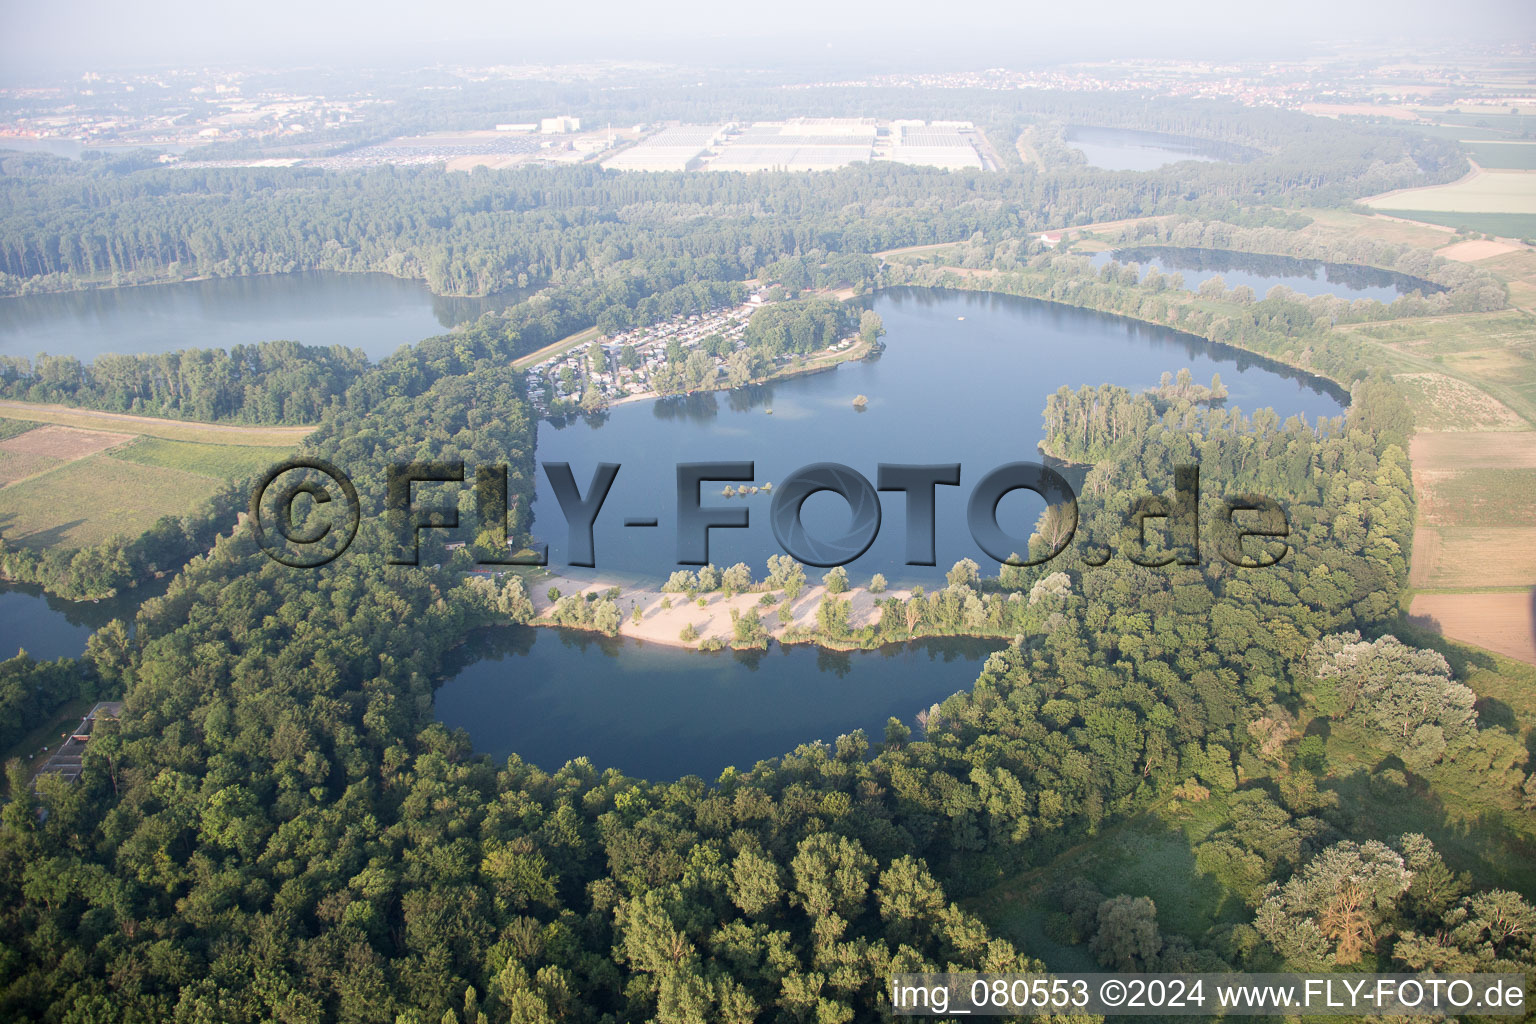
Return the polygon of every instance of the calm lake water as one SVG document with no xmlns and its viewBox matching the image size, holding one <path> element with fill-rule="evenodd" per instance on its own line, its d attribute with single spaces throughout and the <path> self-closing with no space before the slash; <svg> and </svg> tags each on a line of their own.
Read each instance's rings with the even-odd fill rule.
<svg viewBox="0 0 1536 1024">
<path fill-rule="evenodd" d="M 1090 166 L 1112 170 L 1149 171 L 1170 164 L 1188 160 L 1207 162 L 1243 159 L 1248 153 L 1241 148 L 1206 140 L 1152 131 L 1085 126 L 1067 127 L 1065 138 L 1070 145 L 1084 153 Z"/>
<path fill-rule="evenodd" d="M 1123 264 L 1137 263 L 1143 271 L 1154 266 L 1163 274 L 1181 273 L 1186 287 L 1192 289 L 1210 278 L 1220 276 L 1228 289 L 1247 284 L 1260 299 L 1275 285 L 1283 285 L 1307 296 L 1332 295 L 1350 299 L 1363 298 L 1389 303 L 1400 296 L 1417 291 L 1427 295 L 1446 290 L 1440 284 L 1379 268 L 1325 262 L 1318 260 L 1210 249 L 1149 246 L 1127 248 L 1091 254 L 1093 265 L 1098 268 L 1113 260 Z"/>
<path fill-rule="evenodd" d="M 176 284 L 0 298 L 0 354 L 32 358 L 41 352 L 90 359 L 104 353 L 134 354 L 172 351 L 190 347 L 223 348 L 272 340 L 290 340 L 317 346 L 340 345 L 362 349 L 374 360 L 489 311 L 499 310 L 520 300 L 514 292 L 478 299 L 446 298 L 432 295 L 423 282 L 399 279 L 387 275 L 311 272 L 184 282 Z"/>
<path fill-rule="evenodd" d="M 1005 462 L 1037 459 L 1045 397 L 1058 387 L 1111 382 L 1138 389 L 1155 384 L 1161 373 L 1189 367 L 1202 382 L 1218 371 L 1230 389 L 1229 405 L 1321 418 L 1341 413 L 1341 395 L 1284 368 L 1165 329 L 1023 298 L 904 288 L 869 300 L 886 322 L 888 348 L 877 358 L 765 387 L 618 407 L 602 418 L 539 426 L 539 459 L 570 462 L 583 489 L 599 460 L 623 464 L 597 526 L 599 573 L 662 578 L 675 567 L 675 463 L 686 460 L 756 460 L 761 483 L 813 461 L 842 461 L 873 479 L 878 462 L 961 462 L 962 487 L 938 489 L 938 564 L 934 569 L 904 566 L 904 508 L 900 494 L 886 496 L 880 539 L 851 569 L 857 583 L 882 570 L 891 580 L 935 583 L 958 557 L 979 556 L 963 526 L 964 501 L 980 476 Z M 441 721 L 468 729 L 478 749 L 499 758 L 514 751 L 550 770 L 577 755 L 648 778 L 715 777 L 727 764 L 743 768 L 807 742 L 863 728 L 876 740 L 892 714 L 912 725 L 917 711 L 971 685 L 990 646 L 975 642 L 928 643 L 846 654 L 776 646 L 767 653 L 710 655 L 557 631 L 520 628 L 486 632 L 460 651 L 435 699 Z M 401 343 L 438 332 L 443 324 L 423 289 L 394 279 L 304 275 L 76 295 L 50 321 L 55 327 L 93 318 L 114 324 L 115 336 L 155 337 L 157 302 L 210 326 L 209 336 L 156 347 L 257 340 L 232 334 L 234 322 L 281 323 L 299 308 L 333 335 L 259 329 L 257 336 L 372 346 L 380 296 L 395 295 L 417 320 Z M 38 658 L 79 655 L 90 632 L 114 617 L 131 617 L 145 590 L 109 602 L 76 604 L 43 597 L 33 587 L 0 587 L 0 657 L 22 646 Z M 746 560 L 761 575 L 768 555 L 779 550 L 767 522 L 768 495 L 728 500 L 706 486 L 703 502 L 750 507 L 751 529 L 714 531 L 710 551 L 717 565 Z M 558 569 L 567 549 L 563 520 L 543 478 L 534 511 Z M 835 497 L 820 494 L 806 504 L 806 524 L 817 532 L 847 522 L 847 510 Z M 1040 508 L 1013 494 L 1000 507 L 1003 526 L 1025 536 Z M 626 515 L 658 517 L 658 529 L 624 528 Z M 871 400 L 863 413 L 851 405 L 860 392 Z M 31 311 L 62 296 L 19 303 Z"/>
<path fill-rule="evenodd" d="M 892 581 L 934 583 L 956 561 L 966 556 L 988 564 L 963 524 L 970 490 L 988 471 L 1010 462 L 1039 460 L 1044 402 L 1060 386 L 1115 384 L 1137 390 L 1156 385 L 1162 373 L 1188 367 L 1200 383 L 1218 372 L 1231 393 L 1226 405 L 1249 411 L 1268 405 L 1284 416 L 1301 413 L 1313 421 L 1342 413 L 1341 398 L 1331 387 L 1267 361 L 1161 327 L 1030 299 L 944 290 L 885 290 L 872 300 L 886 327 L 886 350 L 877 358 L 766 386 L 618 406 L 600 420 L 546 421 L 539 428 L 538 459 L 569 464 L 583 494 L 599 461 L 622 466 L 594 527 L 598 571 L 662 579 L 676 568 L 676 463 L 699 461 L 754 461 L 758 483 L 779 482 L 801 466 L 824 461 L 847 464 L 874 482 L 879 463 L 961 463 L 961 486 L 937 488 L 937 567 L 905 566 L 905 508 L 902 494 L 884 495 L 882 527 L 871 549 L 847 568 L 859 584 L 878 571 Z M 701 504 L 750 509 L 750 528 L 711 530 L 710 559 L 718 566 L 744 561 L 762 576 L 768 556 L 781 551 L 768 520 L 770 494 L 724 499 L 724 483 L 703 485 Z M 565 521 L 542 471 L 534 505 L 535 532 L 550 545 L 551 565 L 558 569 L 569 560 Z M 846 503 L 824 492 L 804 505 L 804 521 L 813 534 L 831 536 L 850 522 Z M 998 518 L 1012 536 L 1027 537 L 1044 503 L 1025 491 L 1004 497 Z M 657 528 L 626 528 L 628 517 L 658 518 Z M 860 393 L 870 400 L 863 412 L 851 404 Z"/>
<path fill-rule="evenodd" d="M 773 646 L 768 652 L 699 652 L 563 630 L 511 626 L 480 634 L 459 655 L 471 663 L 437 691 L 436 716 L 449 727 L 464 727 L 474 739 L 476 750 L 501 761 L 512 752 L 549 770 L 584 755 L 600 770 L 613 766 L 631 775 L 668 780 L 692 773 L 713 781 L 728 765 L 743 769 L 815 739 L 830 741 L 862 727 L 873 742 L 880 740 L 888 717 L 896 716 L 911 725 L 917 712 L 972 684 L 995 643 L 957 639 L 890 646 L 873 652 L 831 652 L 804 646 Z"/>
<path fill-rule="evenodd" d="M 172 580 L 169 576 L 119 594 L 113 598 L 97 601 L 73 602 L 45 595 L 39 587 L 23 584 L 0 584 L 0 660 L 7 660 L 23 649 L 36 660 L 50 660 L 61 657 L 76 657 L 83 653 L 88 636 L 116 617 L 131 625 L 140 604 L 148 598 L 164 594 Z"/>
</svg>

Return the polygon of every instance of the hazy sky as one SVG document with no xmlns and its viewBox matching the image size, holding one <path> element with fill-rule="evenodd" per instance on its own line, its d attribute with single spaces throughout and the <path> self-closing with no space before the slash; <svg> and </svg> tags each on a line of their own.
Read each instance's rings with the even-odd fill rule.
<svg viewBox="0 0 1536 1024">
<path fill-rule="evenodd" d="M 369 3 L 277 0 L 0 0 L 0 62 L 9 74 L 149 65 L 239 62 L 307 63 L 570 62 L 592 57 L 643 57 L 710 64 L 738 60 L 828 67 L 1010 65 L 1113 56 L 1259 56 L 1310 51 L 1348 41 L 1411 42 L 1465 38 L 1530 41 L 1536 21 L 1530 0 L 1371 0 L 1282 0 L 1217 4 L 1184 0 L 1058 0 L 1046 3 L 999 0 L 887 0 L 855 3 L 808 0 L 700 0 L 571 2 L 384 0 Z"/>
</svg>

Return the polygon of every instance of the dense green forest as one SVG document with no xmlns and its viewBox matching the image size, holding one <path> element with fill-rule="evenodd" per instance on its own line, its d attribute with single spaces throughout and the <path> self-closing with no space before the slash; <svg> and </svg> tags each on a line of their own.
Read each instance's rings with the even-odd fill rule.
<svg viewBox="0 0 1536 1024">
<path fill-rule="evenodd" d="M 710 779 L 638 780 L 579 759 L 563 766 L 492 762 L 434 720 L 433 693 L 452 652 L 480 629 L 527 621 L 533 610 L 523 578 L 467 578 L 472 555 L 427 541 L 421 568 L 390 564 L 394 539 L 382 517 L 367 516 L 347 557 L 316 571 L 271 562 L 252 539 L 241 485 L 138 539 L 80 552 L 0 550 L 4 572 L 82 597 L 181 566 L 167 594 L 94 634 L 79 660 L 0 662 L 0 704 L 11 740 L 80 696 L 122 696 L 122 721 L 100 723 L 75 786 L 8 765 L 11 799 L 0 813 L 0 1018 L 54 1022 L 396 1021 L 400 1024 L 878 1020 L 895 971 L 1040 969 L 1041 952 L 984 922 L 974 900 L 1177 803 L 1224 819 L 1185 850 L 1229 902 L 1220 927 L 1175 935 L 1168 907 L 1076 874 L 1045 894 L 1049 937 L 1118 969 L 1533 969 L 1536 910 L 1493 869 L 1408 828 L 1382 833 L 1331 775 L 1320 726 L 1360 744 L 1372 800 L 1392 807 L 1451 778 L 1490 811 L 1477 832 L 1527 854 L 1536 782 L 1519 729 L 1467 686 L 1467 663 L 1400 629 L 1414 510 L 1406 453 L 1413 418 L 1396 389 L 1329 327 L 1344 320 L 1500 307 L 1507 297 L 1480 275 L 1377 246 L 1352 257 L 1434 278 L 1449 290 L 1386 305 L 1212 288 L 1193 294 L 1163 275 L 1043 250 L 1026 236 L 1039 228 L 1154 212 L 1205 214 L 1130 240 L 1296 251 L 1272 232 L 1285 213 L 1233 210 L 1254 202 L 1328 203 L 1462 172 L 1453 147 L 1266 112 L 1212 116 L 1175 108 L 1151 125 L 1251 148 L 1246 161 L 1130 176 L 1063 161 L 986 176 L 873 165 L 825 175 L 615 175 L 588 168 L 446 175 L 438 171 L 171 170 L 125 161 L 0 160 L 0 286 L 12 292 L 302 269 L 389 271 L 455 294 L 545 284 L 533 299 L 370 365 L 354 353 L 280 345 L 152 357 L 4 362 L 5 395 L 191 418 L 319 423 L 302 452 L 350 467 L 362 493 L 384 493 L 383 467 L 403 461 L 507 462 L 513 543 L 529 541 L 536 419 L 512 360 L 594 325 L 607 333 L 738 299 L 749 276 L 785 289 L 906 284 L 996 289 L 1162 323 L 1323 376 L 1350 390 L 1349 415 L 1318 423 L 1214 406 L 1175 386 L 1147 396 L 1107 387 L 1056 393 L 1044 411 L 1049 447 L 1089 469 L 1076 536 L 1061 560 L 1039 566 L 955 565 L 944 588 L 881 600 L 880 624 L 851 630 L 840 577 L 812 630 L 787 638 L 849 648 L 963 633 L 998 642 L 973 686 L 874 737 L 855 732 Z M 1289 525 L 1278 564 L 1248 568 L 1211 553 L 1226 537 L 1220 498 L 1255 492 L 1280 501 Z M 748 346 L 764 356 L 805 350 L 859 326 L 846 306 L 814 298 L 760 310 Z M 990 122 L 1051 134 L 1063 123 L 1132 123 L 1111 100 L 991 99 Z M 1141 499 L 1176 506 L 1180 466 L 1202 472 L 1199 564 L 1173 521 L 1145 547 L 1124 527 Z M 957 241 L 956 269 L 873 260 L 883 248 Z M 558 613 L 574 626 L 613 630 L 616 605 L 567 597 Z M 748 586 L 747 567 L 705 568 L 673 589 Z M 803 587 L 804 569 L 782 558 L 768 567 L 771 591 Z M 1056 546 L 1067 524 L 1048 510 L 1027 556 Z M 452 110 L 404 108 L 399 123 L 441 126 Z M 722 100 L 694 89 L 681 112 L 705 120 Z M 762 621 L 741 616 L 736 642 L 764 644 Z M 1239 556 L 1274 554 L 1251 538 Z"/>
<path fill-rule="evenodd" d="M 1210 134 L 1230 133 L 1240 123 L 1265 150 L 1248 162 L 1202 164 L 1151 172 L 1112 172 L 1072 163 L 1003 172 L 958 174 L 901 165 L 859 165 L 825 175 L 621 174 L 592 166 L 447 174 L 432 168 L 333 173 L 297 168 L 165 169 L 131 163 L 66 161 L 16 155 L 0 161 L 0 291 L 13 292 L 302 270 L 378 271 L 424 280 L 442 294 L 485 294 L 506 288 L 590 279 L 621 263 L 683 256 L 724 258 L 751 269 L 813 248 L 866 254 L 898 246 L 967 239 L 976 232 L 1017 237 L 1042 228 L 1156 213 L 1213 211 L 1233 204 L 1272 203 L 1280 196 L 1326 205 L 1397 187 L 1451 179 L 1462 172 L 1465 160 L 1449 143 L 1388 133 L 1366 133 L 1277 112 L 1190 110 L 1166 127 L 1192 126 L 1204 116 Z M 1101 104 L 1100 121 L 1116 120 Z M 1068 116 L 1086 115 L 1067 102 Z"/>
<path fill-rule="evenodd" d="M 1087 891 L 1063 895 L 1063 919 L 1110 965 L 1155 966 L 1471 963 L 1507 970 L 1531 962 L 1530 934 L 1498 924 L 1532 911 L 1517 894 L 1473 889 L 1414 836 L 1395 848 L 1360 845 L 1311 815 L 1301 763 L 1280 801 L 1241 782 L 1253 757 L 1302 755 L 1276 723 L 1317 694 L 1344 720 L 1383 684 L 1367 659 L 1340 656 L 1394 618 L 1412 506 L 1400 447 L 1412 424 L 1390 386 L 1359 387 L 1349 420 L 1316 427 L 1184 406 L 1115 445 L 1087 483 L 1088 494 L 1167 490 L 1174 466 L 1196 460 L 1227 487 L 1264 487 L 1291 500 L 1293 555 L 1276 570 L 1139 566 L 1119 557 L 1096 569 L 1010 570 L 985 583 L 967 566 L 920 607 L 917 628 L 1011 633 L 974 685 L 923 714 L 920 734 L 894 720 L 883 735 L 812 745 L 719 779 L 648 783 L 586 766 L 493 765 L 432 720 L 432 691 L 442 659 L 475 628 L 528 615 L 524 587 L 384 564 L 385 528 L 367 523 L 348 558 L 317 572 L 292 572 L 265 559 L 243 528 L 222 538 L 140 613 L 136 631 L 105 629 L 73 670 L 82 686 L 125 693 L 125 718 L 91 742 L 79 786 L 44 781 L 35 796 L 16 778 L 0 836 L 0 976 L 6 1015 L 45 1020 L 785 1020 L 875 1020 L 888 974 L 905 968 L 1024 969 L 1037 964 L 954 901 L 1063 850 L 1172 791 L 1243 795 L 1276 838 L 1249 828 L 1213 837 L 1208 853 L 1265 894 L 1248 927 L 1202 947 L 1162 939 L 1136 900 Z M 399 458 L 509 459 L 514 493 L 531 492 L 533 422 L 497 335 L 470 347 L 442 338 L 358 381 L 307 448 L 355 467 L 381 467 Z M 1405 759 L 1421 766 L 1468 756 L 1482 734 L 1443 666 L 1412 652 L 1446 704 L 1406 730 Z M 1363 933 L 1315 935 L 1284 923 L 1310 913 L 1357 860 L 1392 869 Z M 1112 502 L 1084 526 L 1092 537 L 1125 512 Z"/>
</svg>

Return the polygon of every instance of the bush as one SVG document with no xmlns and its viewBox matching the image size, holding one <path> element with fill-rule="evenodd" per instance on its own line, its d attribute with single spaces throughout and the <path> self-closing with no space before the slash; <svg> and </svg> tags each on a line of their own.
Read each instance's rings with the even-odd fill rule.
<svg viewBox="0 0 1536 1024">
<path fill-rule="evenodd" d="M 1323 738 L 1317 735 L 1312 735 L 1303 738 L 1298 747 L 1298 759 L 1301 766 L 1311 773 L 1321 775 L 1327 771 L 1327 761 L 1326 744 Z"/>
</svg>

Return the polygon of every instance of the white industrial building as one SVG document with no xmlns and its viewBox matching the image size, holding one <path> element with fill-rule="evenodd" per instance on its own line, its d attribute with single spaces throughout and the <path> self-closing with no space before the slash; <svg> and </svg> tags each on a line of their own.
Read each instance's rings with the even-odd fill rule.
<svg viewBox="0 0 1536 1024">
<path fill-rule="evenodd" d="M 680 171 L 689 169 L 691 163 L 717 142 L 725 131 L 725 125 L 694 125 L 668 128 L 603 162 L 602 166 L 607 169 L 630 171 Z"/>
<path fill-rule="evenodd" d="M 799 118 L 791 120 L 755 123 L 745 127 L 734 125 L 676 126 L 665 129 L 633 147 L 602 162 L 605 168 L 630 171 L 673 171 L 694 170 L 752 172 L 784 171 L 795 172 L 831 170 L 859 163 L 890 161 L 952 170 L 984 168 L 978 136 L 971 122 L 880 121 L 872 118 Z"/>
<path fill-rule="evenodd" d="M 894 162 L 935 167 L 950 170 L 983 168 L 983 163 L 970 135 L 973 126 L 968 122 L 934 122 L 929 125 L 900 122 L 892 125 L 893 141 L 888 157 Z"/>
</svg>

